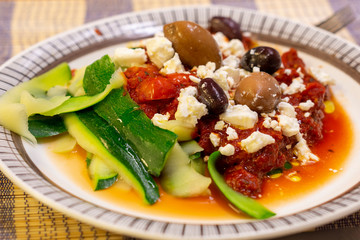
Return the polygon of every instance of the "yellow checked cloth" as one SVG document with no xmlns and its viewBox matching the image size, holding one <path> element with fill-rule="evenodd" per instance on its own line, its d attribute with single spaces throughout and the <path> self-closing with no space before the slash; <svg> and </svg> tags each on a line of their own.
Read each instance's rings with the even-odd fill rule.
<svg viewBox="0 0 360 240">
<path fill-rule="evenodd" d="M 81 25 L 87 22 L 110 16 L 127 12 L 174 6 L 197 4 L 220 4 L 253 9 L 289 18 L 310 24 L 315 24 L 333 13 L 335 9 L 343 6 L 350 1 L 356 4 L 356 0 L 304 0 L 300 1 L 282 0 L 244 0 L 240 1 L 232 0 L 134 0 L 130 1 L 124 0 L 48 0 L 0 1 L 0 63 L 15 55 L 40 41 L 59 33 Z M 55 211 L 31 197 L 13 184 L 0 171 L 0 239 L 123 239 L 122 237 L 80 222 Z M 320 228 L 321 229 L 329 229 L 359 226 L 359 214 L 354 214 L 346 218 Z M 360 43 L 359 30 L 355 25 L 346 29 L 341 30 L 338 35 L 354 43 Z"/>
</svg>

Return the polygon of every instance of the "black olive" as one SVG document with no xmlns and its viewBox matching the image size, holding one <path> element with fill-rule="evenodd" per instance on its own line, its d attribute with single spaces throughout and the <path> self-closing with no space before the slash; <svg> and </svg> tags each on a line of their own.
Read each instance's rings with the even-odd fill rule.
<svg viewBox="0 0 360 240">
<path fill-rule="evenodd" d="M 233 20 L 233 19 L 226 17 L 214 16 L 209 22 L 209 30 L 211 33 L 222 32 L 225 36 L 231 40 L 232 39 L 237 39 L 242 40 L 242 32 L 240 28 L 240 25 Z"/>
<path fill-rule="evenodd" d="M 275 72 L 280 68 L 281 64 L 281 59 L 280 55 L 278 51 L 270 47 L 260 46 L 261 47 L 256 47 L 249 50 L 241 59 L 241 67 L 248 71 L 252 72 L 254 67 L 256 67 L 260 68 L 260 71 L 263 71 L 269 74 L 273 74 Z"/>
<path fill-rule="evenodd" d="M 208 109 L 210 113 L 214 114 L 218 114 L 223 113 L 226 109 L 228 105 L 228 100 L 227 96 L 224 91 L 213 79 L 209 78 L 206 78 L 201 80 L 198 86 L 198 100 L 207 106 Z"/>
</svg>

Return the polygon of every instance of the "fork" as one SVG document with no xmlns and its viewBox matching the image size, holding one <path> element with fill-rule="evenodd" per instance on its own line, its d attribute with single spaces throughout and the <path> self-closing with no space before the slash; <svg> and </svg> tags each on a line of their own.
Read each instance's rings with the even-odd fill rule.
<svg viewBox="0 0 360 240">
<path fill-rule="evenodd" d="M 323 29 L 333 33 L 335 33 L 342 29 L 342 28 L 346 26 L 356 19 L 356 15 L 353 9 L 350 5 L 348 5 L 338 10 L 332 15 L 328 18 L 321 22 L 315 25 L 316 26 Z"/>
</svg>

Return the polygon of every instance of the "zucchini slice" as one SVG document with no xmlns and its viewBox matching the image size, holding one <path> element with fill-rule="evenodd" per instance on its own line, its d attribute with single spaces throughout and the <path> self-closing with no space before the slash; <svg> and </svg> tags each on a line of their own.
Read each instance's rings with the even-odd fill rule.
<svg viewBox="0 0 360 240">
<path fill-rule="evenodd" d="M 188 156 L 182 149 L 180 145 L 176 143 L 170 154 L 166 164 L 160 178 L 160 182 L 165 191 L 170 194 L 174 196 L 181 197 L 193 197 L 202 195 L 206 194 L 209 186 L 211 182 L 211 179 L 200 174 L 191 166 L 191 162 Z"/>
<path fill-rule="evenodd" d="M 71 77 L 71 71 L 67 63 L 62 63 L 49 71 L 26 82 L 21 83 L 8 91 L 0 97 L 0 124 L 6 128 L 22 136 L 35 143 L 36 139 L 31 133 L 28 129 L 28 118 L 26 109 L 25 105 L 21 104 L 20 101 L 23 92 L 26 92 L 31 95 L 37 97 L 41 97 L 46 96 L 46 92 L 50 89 L 55 86 L 64 86 L 70 81 Z"/>
<path fill-rule="evenodd" d="M 176 133 L 155 126 L 147 116 L 122 88 L 113 90 L 105 99 L 94 107 L 96 113 L 104 119 L 119 132 L 119 134 L 123 136 L 132 148 L 136 151 L 139 156 L 146 164 L 148 171 L 155 176 L 159 176 L 165 164 L 168 154 L 175 144 L 177 137 Z"/>
<path fill-rule="evenodd" d="M 69 113 L 64 115 L 64 122 L 69 132 L 86 151 L 98 156 L 104 160 L 108 166 L 116 170 L 120 176 L 136 190 L 142 197 L 144 201 L 149 204 L 154 204 L 159 198 L 159 192 L 158 187 L 152 176 L 148 173 L 144 164 L 137 154 L 118 132 L 104 120 L 100 117 L 91 109 L 87 109 L 76 113 Z"/>
<path fill-rule="evenodd" d="M 117 181 L 118 177 L 118 173 L 112 168 L 107 165 L 104 161 L 104 160 L 99 157 L 95 155 L 93 155 L 93 157 L 89 160 L 88 171 L 90 178 L 92 181 L 94 190 L 96 191 L 105 189 L 110 187 Z"/>
<path fill-rule="evenodd" d="M 219 189 L 228 200 L 237 208 L 248 215 L 258 219 L 265 219 L 274 216 L 275 214 L 264 206 L 255 200 L 240 193 L 234 190 L 227 185 L 223 177 L 217 170 L 215 165 L 216 161 L 221 155 L 219 151 L 217 151 L 212 153 L 209 157 L 208 164 L 208 169 L 211 176 L 214 182 Z"/>
<path fill-rule="evenodd" d="M 40 138 L 53 136 L 58 135 L 62 133 L 65 133 L 67 130 L 63 122 L 63 120 L 60 116 L 48 117 L 37 115 L 33 115 L 35 116 L 30 117 L 28 121 L 28 126 L 29 130 L 36 138 Z"/>
</svg>

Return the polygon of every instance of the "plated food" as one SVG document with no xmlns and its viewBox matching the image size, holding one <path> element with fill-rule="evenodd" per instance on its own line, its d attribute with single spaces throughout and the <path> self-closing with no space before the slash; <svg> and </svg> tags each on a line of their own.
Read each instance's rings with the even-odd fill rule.
<svg viewBox="0 0 360 240">
<path fill-rule="evenodd" d="M 102 30 L 104 34 L 105 35 L 106 35 L 106 31 L 100 27 L 100 30 Z M 312 152 L 315 154 L 313 155 L 319 155 L 316 151 Z M 230 105 L 233 103 L 231 101 L 227 103 Z M 295 169 L 297 168 L 293 166 L 294 171 Z M 275 103 L 277 101 L 279 101 L 275 99 Z M 256 112 L 256 110 L 254 111 L 255 110 L 250 110 Z M 164 115 L 166 116 L 166 112 L 165 114 L 161 114 Z M 287 171 L 283 171 L 283 175 L 284 173 L 285 172 Z M 25 147 L 28 149 L 28 148 L 26 145 Z M 335 109 L 338 110 L 338 108 Z M 219 160 L 218 160 L 219 162 L 221 161 Z M 105 213 L 104 217 L 106 215 Z M 146 95 L 145 98 L 146 100 Z M 44 170 L 40 170 L 43 171 L 44 171 Z M 110 24 L 109 26 L 111 26 Z M 186 70 L 188 70 L 187 68 Z M 231 98 L 230 100 L 232 100 Z M 171 118 L 170 120 L 172 120 Z M 214 133 L 216 133 L 215 131 Z M 41 167 L 39 168 L 41 169 Z"/>
<path fill-rule="evenodd" d="M 77 143 L 87 152 L 86 161 L 89 175 L 95 191 L 107 189 L 118 181 L 122 181 L 137 192 L 146 204 L 154 204 L 160 200 L 159 185 L 168 194 L 182 198 L 211 195 L 210 184 L 214 182 L 227 199 L 241 211 L 257 218 L 268 218 L 276 214 L 254 200 L 262 197 L 263 183 L 266 178 L 275 178 L 288 175 L 293 166 L 315 165 L 319 158 L 311 151 L 309 146 L 316 146 L 323 138 L 324 114 L 332 114 L 335 110 L 330 87 L 334 80 L 320 69 L 307 67 L 294 48 L 281 54 L 272 47 L 258 45 L 249 34 L 242 33 L 239 25 L 231 18 L 215 16 L 210 20 L 208 30 L 191 21 L 178 21 L 164 25 L 162 32 L 131 47 L 117 47 L 113 56 L 106 55 L 81 69 L 71 69 L 65 62 L 44 74 L 19 85 L 5 93 L 0 100 L 0 106 L 3 112 L 0 118 L 1 124 L 31 141 L 61 135 L 53 150 L 57 152 L 71 152 Z M 296 171 L 289 181 L 301 181 L 301 174 Z"/>
</svg>

